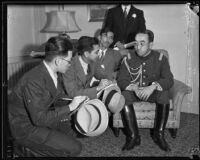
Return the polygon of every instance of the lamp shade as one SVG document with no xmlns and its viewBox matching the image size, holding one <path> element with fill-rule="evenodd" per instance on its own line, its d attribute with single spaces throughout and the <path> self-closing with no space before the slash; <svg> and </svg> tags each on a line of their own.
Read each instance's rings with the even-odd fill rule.
<svg viewBox="0 0 200 160">
<path fill-rule="evenodd" d="M 69 33 L 81 31 L 81 30 L 77 24 L 75 18 L 75 11 L 49 11 L 51 12 L 47 12 L 47 20 L 46 24 L 42 30 L 41 31 L 41 32 L 56 33 Z"/>
</svg>

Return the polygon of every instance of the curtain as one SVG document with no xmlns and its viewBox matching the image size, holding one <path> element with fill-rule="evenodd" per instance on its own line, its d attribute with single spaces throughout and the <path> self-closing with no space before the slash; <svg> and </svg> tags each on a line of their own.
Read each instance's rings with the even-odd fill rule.
<svg viewBox="0 0 200 160">
<path fill-rule="evenodd" d="M 185 7 L 186 8 L 185 11 L 187 26 L 187 57 L 186 80 L 186 84 L 192 87 L 192 93 L 188 95 L 188 103 L 190 103 L 189 107 L 190 106 L 191 107 L 194 105 L 199 104 L 199 16 L 190 9 L 190 3 L 187 3 Z"/>
</svg>

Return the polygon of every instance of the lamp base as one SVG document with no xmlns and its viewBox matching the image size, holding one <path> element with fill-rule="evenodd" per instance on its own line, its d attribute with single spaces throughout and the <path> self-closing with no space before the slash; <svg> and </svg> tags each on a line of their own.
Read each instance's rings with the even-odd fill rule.
<svg viewBox="0 0 200 160">
<path fill-rule="evenodd" d="M 70 39 L 70 36 L 65 33 L 60 33 L 59 36 L 62 37 L 69 39 Z"/>
</svg>

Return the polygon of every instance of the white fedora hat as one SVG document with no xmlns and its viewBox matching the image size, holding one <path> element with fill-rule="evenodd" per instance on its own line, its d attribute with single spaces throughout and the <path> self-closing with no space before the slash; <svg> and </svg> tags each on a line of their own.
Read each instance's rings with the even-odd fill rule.
<svg viewBox="0 0 200 160">
<path fill-rule="evenodd" d="M 79 109 L 75 115 L 75 127 L 80 133 L 85 135 L 88 136 L 97 136 L 103 133 L 106 129 L 108 125 L 108 112 L 104 104 L 98 99 L 92 99 L 87 102 Z"/>
<path fill-rule="evenodd" d="M 123 108 L 125 104 L 125 99 L 123 95 L 121 95 L 121 91 L 119 87 L 118 88 L 117 84 L 112 84 L 114 85 L 111 85 L 107 87 L 106 88 L 99 96 L 98 94 L 98 98 L 104 102 L 104 103 L 112 113 L 119 113 Z"/>
</svg>

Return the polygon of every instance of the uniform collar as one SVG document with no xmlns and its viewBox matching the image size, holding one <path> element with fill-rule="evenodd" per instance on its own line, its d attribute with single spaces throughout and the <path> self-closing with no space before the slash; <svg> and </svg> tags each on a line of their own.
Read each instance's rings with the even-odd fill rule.
<svg viewBox="0 0 200 160">
<path fill-rule="evenodd" d="M 149 59 L 152 55 L 152 49 L 148 55 L 144 57 L 138 56 L 140 58 L 138 59 L 145 60 Z"/>
</svg>

